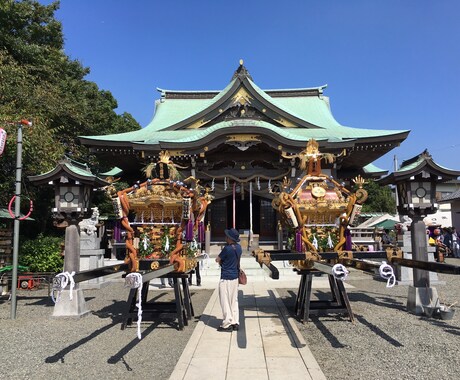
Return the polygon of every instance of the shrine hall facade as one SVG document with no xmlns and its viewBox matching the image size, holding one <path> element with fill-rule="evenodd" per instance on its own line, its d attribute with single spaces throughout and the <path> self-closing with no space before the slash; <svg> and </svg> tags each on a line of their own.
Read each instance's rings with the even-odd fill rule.
<svg viewBox="0 0 460 380">
<path fill-rule="evenodd" d="M 387 172 L 375 167 L 372 162 L 398 146 L 409 134 L 408 130 L 380 130 L 352 128 L 339 124 L 332 115 L 328 97 L 324 95 L 325 86 L 309 88 L 262 90 L 256 84 L 241 61 L 229 84 L 222 91 L 179 91 L 158 89 L 161 95 L 155 104 L 155 112 L 152 121 L 143 129 L 126 133 L 98 136 L 81 136 L 80 141 L 102 160 L 123 170 L 122 180 L 131 183 L 145 180 L 142 170 L 148 163 L 157 161 L 161 151 L 168 151 L 173 162 L 188 169 L 180 170 L 185 178 L 191 175 L 200 180 L 200 184 L 212 187 L 214 199 L 208 208 L 205 223 L 210 226 L 212 241 L 224 240 L 223 229 L 236 226 L 241 232 L 251 230 L 262 241 L 276 241 L 277 217 L 271 205 L 273 190 L 284 177 L 290 180 L 293 187 L 302 174 L 295 159 L 283 157 L 296 154 L 305 149 L 307 141 L 314 138 L 319 144 L 319 151 L 339 156 L 333 164 L 323 164 L 323 172 L 345 182 L 359 174 L 365 177 L 379 177 Z"/>
</svg>

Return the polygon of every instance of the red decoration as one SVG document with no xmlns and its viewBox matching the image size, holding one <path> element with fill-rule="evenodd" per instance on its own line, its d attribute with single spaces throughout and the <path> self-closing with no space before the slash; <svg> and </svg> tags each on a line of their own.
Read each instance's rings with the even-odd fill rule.
<svg viewBox="0 0 460 380">
<path fill-rule="evenodd" d="M 16 195 L 14 195 L 11 199 L 8 206 L 8 210 L 11 217 L 14 219 L 16 218 L 14 213 L 12 210 L 12 205 L 14 202 L 16 198 Z M 33 210 L 33 202 L 30 198 L 29 200 L 29 210 L 27 214 L 23 217 L 17 218 L 20 220 L 24 220 L 28 218 L 31 214 Z"/>
</svg>

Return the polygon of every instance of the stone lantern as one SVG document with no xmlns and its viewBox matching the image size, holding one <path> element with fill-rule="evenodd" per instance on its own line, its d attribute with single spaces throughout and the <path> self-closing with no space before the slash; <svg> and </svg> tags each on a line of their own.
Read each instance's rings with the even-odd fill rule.
<svg viewBox="0 0 460 380">
<path fill-rule="evenodd" d="M 34 176 L 29 176 L 29 180 L 36 185 L 53 185 L 55 193 L 55 206 L 52 210 L 55 223 L 57 227 L 65 228 L 65 247 L 64 272 L 72 273 L 80 271 L 80 265 L 81 243 L 88 244 L 81 240 L 79 228 L 77 224 L 88 212 L 90 207 L 91 197 L 94 187 L 99 187 L 108 185 L 108 183 L 94 175 L 86 164 L 79 163 L 64 156 L 58 163 L 55 168 L 46 173 Z M 63 296 L 60 302 L 56 304 L 54 311 L 53 316 L 81 316 L 88 313 L 83 295 L 80 289 L 76 286 L 74 292 L 76 292 L 76 296 L 70 297 Z M 93 245 L 98 245 L 96 236 L 92 236 Z M 83 246 L 83 250 L 88 247 Z"/>
<path fill-rule="evenodd" d="M 382 185 L 392 184 L 396 186 L 397 196 L 397 206 L 399 214 L 409 216 L 412 220 L 410 228 L 411 236 L 411 247 L 413 259 L 423 261 L 428 261 L 428 252 L 426 228 L 423 218 L 429 214 L 435 213 L 438 207 L 436 196 L 436 184 L 455 179 L 460 176 L 460 172 L 445 168 L 435 163 L 426 149 L 421 154 L 403 162 L 400 169 L 377 181 Z M 422 314 L 426 306 L 434 306 L 438 299 L 436 288 L 430 288 L 429 272 L 414 268 L 413 285 L 409 287 L 407 306 L 408 310 L 417 314 Z"/>
<path fill-rule="evenodd" d="M 52 210 L 55 221 L 55 225 L 59 227 L 65 227 L 71 224 L 75 224 L 88 213 L 94 187 L 99 187 L 108 185 L 108 183 L 94 175 L 92 173 L 86 164 L 82 164 L 65 157 L 59 161 L 56 167 L 49 172 L 34 176 L 30 176 L 28 180 L 37 185 L 53 185 L 55 192 L 55 206 Z"/>
</svg>

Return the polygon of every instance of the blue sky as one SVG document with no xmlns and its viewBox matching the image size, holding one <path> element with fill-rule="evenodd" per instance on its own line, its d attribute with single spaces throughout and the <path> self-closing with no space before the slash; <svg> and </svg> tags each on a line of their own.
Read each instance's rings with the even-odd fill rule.
<svg viewBox="0 0 460 380">
<path fill-rule="evenodd" d="M 312 87 L 328 84 L 325 94 L 330 97 L 333 115 L 343 125 L 358 128 L 402 130 L 411 129 L 411 133 L 403 144 L 376 162 L 379 167 L 393 172 L 393 155 L 400 162 L 420 153 L 427 147 L 436 162 L 451 169 L 460 170 L 460 21 L 460 2 L 456 0 L 338 0 L 321 1 L 263 0 L 228 1 L 156 0 L 63 0 L 56 16 L 63 23 L 66 53 L 92 70 L 87 79 L 96 82 L 100 88 L 111 91 L 118 102 L 118 112 L 129 112 L 144 127 L 153 117 L 154 101 L 160 97 L 155 88 L 179 90 L 221 90 L 228 84 L 241 58 L 257 85 L 263 89 Z"/>
</svg>

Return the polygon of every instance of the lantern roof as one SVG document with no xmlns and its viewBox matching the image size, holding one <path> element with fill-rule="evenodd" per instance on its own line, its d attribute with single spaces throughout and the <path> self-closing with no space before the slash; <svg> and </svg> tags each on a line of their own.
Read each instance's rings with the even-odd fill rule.
<svg viewBox="0 0 460 380">
<path fill-rule="evenodd" d="M 407 160 L 403 161 L 399 169 L 377 181 L 380 185 L 386 185 L 404 181 L 419 174 L 423 174 L 429 176 L 437 176 L 437 182 L 444 182 L 455 179 L 460 176 L 460 171 L 458 171 L 446 168 L 436 163 L 426 148 L 422 153 Z"/>
<path fill-rule="evenodd" d="M 87 164 L 78 162 L 66 156 L 58 162 L 55 168 L 54 168 L 48 172 L 33 176 L 28 177 L 29 180 L 37 185 L 47 184 L 51 181 L 60 180 L 63 184 L 70 179 L 74 180 L 86 185 L 99 186 L 107 186 L 109 183 L 93 174 Z"/>
</svg>

